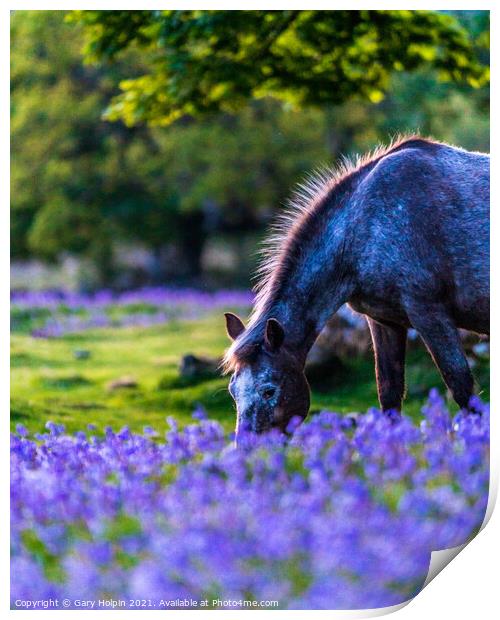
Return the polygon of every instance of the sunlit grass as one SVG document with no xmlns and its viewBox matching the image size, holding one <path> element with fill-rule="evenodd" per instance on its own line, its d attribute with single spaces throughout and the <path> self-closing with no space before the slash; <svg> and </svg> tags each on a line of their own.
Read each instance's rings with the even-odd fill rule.
<svg viewBox="0 0 500 620">
<path fill-rule="evenodd" d="M 179 380 L 178 365 L 182 356 L 188 353 L 217 357 L 221 355 L 227 343 L 222 317 L 217 314 L 194 321 L 182 321 L 146 328 L 107 328 L 54 339 L 35 339 L 28 335 L 13 334 L 11 365 L 12 426 L 20 421 L 32 430 L 42 430 L 47 420 L 65 424 L 68 432 L 84 429 L 89 422 L 103 429 L 107 424 L 117 429 L 125 425 L 136 431 L 146 425 L 164 429 L 166 416 L 174 416 L 181 425 L 190 422 L 193 409 L 199 402 L 207 411 L 209 416 L 220 421 L 227 431 L 234 427 L 234 407 L 226 389 L 227 379 L 222 377 L 201 381 Z M 313 393 L 311 412 L 328 409 L 340 412 L 364 411 L 377 402 L 372 359 L 354 359 L 347 362 L 346 371 L 331 380 L 331 385 Z M 443 385 L 439 375 L 427 353 L 421 349 L 409 352 L 407 367 L 409 392 L 404 411 L 413 416 L 418 416 L 430 388 Z M 488 364 L 484 362 L 474 369 L 484 399 L 489 400 Z M 136 388 L 109 389 L 108 384 L 121 377 L 132 377 L 138 383 Z M 90 352 L 88 359 L 75 359 L 75 350 Z"/>
</svg>

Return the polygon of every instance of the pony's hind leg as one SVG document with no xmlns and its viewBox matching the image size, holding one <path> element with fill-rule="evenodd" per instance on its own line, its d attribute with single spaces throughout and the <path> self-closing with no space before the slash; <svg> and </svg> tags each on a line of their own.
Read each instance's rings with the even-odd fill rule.
<svg viewBox="0 0 500 620">
<path fill-rule="evenodd" d="M 396 410 L 400 412 L 405 389 L 405 360 L 407 329 L 396 325 L 386 325 L 367 317 L 367 321 L 370 329 L 374 350 L 377 388 L 380 404 L 383 411 Z"/>
<path fill-rule="evenodd" d="M 474 386 L 474 380 L 465 355 L 458 330 L 453 321 L 442 306 L 437 304 L 413 304 L 407 310 L 408 316 L 413 326 L 419 333 L 431 355 L 454 399 L 461 409 L 468 409 Z"/>
</svg>

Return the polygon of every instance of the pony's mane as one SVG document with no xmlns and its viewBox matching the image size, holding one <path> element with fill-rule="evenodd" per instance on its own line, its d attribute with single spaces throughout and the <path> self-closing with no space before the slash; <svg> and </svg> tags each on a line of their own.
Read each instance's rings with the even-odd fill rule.
<svg viewBox="0 0 500 620">
<path fill-rule="evenodd" d="M 264 241 L 260 250 L 261 260 L 256 273 L 257 282 L 253 289 L 256 295 L 253 309 L 246 329 L 227 351 L 222 361 L 222 370 L 226 373 L 235 370 L 239 363 L 246 361 L 254 354 L 259 345 L 255 338 L 252 330 L 265 314 L 278 290 L 296 249 L 310 225 L 318 214 L 321 206 L 346 181 L 367 167 L 376 163 L 390 153 L 414 144 L 440 144 L 430 138 L 424 138 L 417 134 L 396 135 L 388 145 L 379 145 L 371 151 L 353 158 L 342 156 L 339 164 L 334 167 L 323 167 L 308 175 L 305 180 L 297 185 L 286 207 L 277 217 L 271 228 L 271 233 Z"/>
</svg>

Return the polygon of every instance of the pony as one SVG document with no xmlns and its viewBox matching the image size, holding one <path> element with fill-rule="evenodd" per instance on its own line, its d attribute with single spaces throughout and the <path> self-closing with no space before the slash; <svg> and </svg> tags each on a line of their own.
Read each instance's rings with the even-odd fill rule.
<svg viewBox="0 0 500 620">
<path fill-rule="evenodd" d="M 256 290 L 256 300 L 247 327 L 237 315 L 225 312 L 227 334 L 234 341 L 223 358 L 223 370 L 232 375 L 228 388 L 237 406 L 236 437 L 243 429 L 259 433 L 275 428 L 285 431 L 294 415 L 300 421 L 306 417 L 310 406 L 310 391 L 304 372 L 307 354 L 328 319 L 345 303 L 366 318 L 372 336 L 378 397 L 383 412 L 400 411 L 405 392 L 405 353 L 408 328 L 413 327 L 421 337 L 459 408 L 468 410 L 474 382 L 459 336 L 459 328 L 489 335 L 489 155 L 466 150 L 416 135 L 399 138 L 354 161 L 345 160 L 339 168 L 316 173 L 299 186 L 267 242 Z"/>
</svg>

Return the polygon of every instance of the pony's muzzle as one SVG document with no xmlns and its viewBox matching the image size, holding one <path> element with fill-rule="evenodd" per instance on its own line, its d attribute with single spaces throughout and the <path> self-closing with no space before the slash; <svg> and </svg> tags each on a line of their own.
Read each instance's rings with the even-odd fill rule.
<svg viewBox="0 0 500 620">
<path fill-rule="evenodd" d="M 250 433 L 257 434 L 265 433 L 275 427 L 272 417 L 264 414 L 260 414 L 253 408 L 238 415 L 236 429 L 236 437 Z"/>
</svg>

